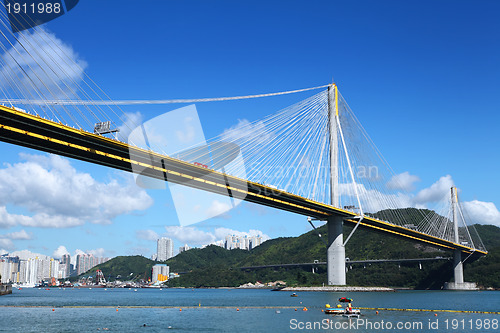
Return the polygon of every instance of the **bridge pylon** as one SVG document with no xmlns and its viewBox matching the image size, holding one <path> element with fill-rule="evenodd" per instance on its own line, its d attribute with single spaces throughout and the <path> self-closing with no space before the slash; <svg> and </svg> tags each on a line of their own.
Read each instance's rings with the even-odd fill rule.
<svg viewBox="0 0 500 333">
<path fill-rule="evenodd" d="M 463 264 L 462 257 L 462 251 L 458 248 L 454 250 L 453 264 L 454 270 L 454 282 L 445 283 L 444 288 L 448 290 L 473 290 L 477 289 L 476 283 L 468 282 L 464 282 Z M 459 209 L 457 187 L 451 187 L 451 206 L 453 219 L 454 231 L 454 241 L 456 244 L 460 244 L 458 220 Z"/>
<path fill-rule="evenodd" d="M 346 285 L 345 255 L 345 247 L 343 241 L 343 219 L 341 216 L 331 215 L 327 220 L 328 237 L 327 260 L 327 281 L 329 285 Z M 340 208 L 339 177 L 339 168 L 338 164 L 339 158 L 339 123 L 338 119 L 339 115 L 338 104 L 338 87 L 334 84 L 328 87 L 328 108 L 329 130 L 330 149 L 329 153 L 330 161 L 330 202 L 332 206 Z"/>
</svg>

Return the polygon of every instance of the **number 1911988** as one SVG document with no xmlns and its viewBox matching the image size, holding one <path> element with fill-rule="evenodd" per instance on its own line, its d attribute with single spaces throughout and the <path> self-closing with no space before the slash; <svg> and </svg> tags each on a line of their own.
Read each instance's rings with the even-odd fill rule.
<svg viewBox="0 0 500 333">
<path fill-rule="evenodd" d="M 457 329 L 466 330 L 464 329 L 473 330 L 497 330 L 499 327 L 499 323 L 498 319 L 477 319 L 475 320 L 471 319 L 467 320 L 463 319 L 460 320 L 456 319 L 451 320 L 447 319 L 444 321 L 446 329 L 457 330 Z"/>
<path fill-rule="evenodd" d="M 16 2 L 12 4 L 7 2 L 6 9 L 9 14 L 17 14 L 22 13 L 26 14 L 30 13 L 34 14 L 38 13 L 39 14 L 50 14 L 54 13 L 57 14 L 61 13 L 62 8 L 60 3 L 50 3 L 52 2 L 34 4 L 36 3 L 27 4 L 25 3 L 18 3 Z"/>
</svg>

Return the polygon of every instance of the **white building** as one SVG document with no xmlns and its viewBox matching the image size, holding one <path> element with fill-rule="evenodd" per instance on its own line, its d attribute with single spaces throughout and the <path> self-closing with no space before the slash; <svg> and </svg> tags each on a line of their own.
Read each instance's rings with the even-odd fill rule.
<svg viewBox="0 0 500 333">
<path fill-rule="evenodd" d="M 229 250 L 236 249 L 250 250 L 262 244 L 262 236 L 254 236 L 248 237 L 247 235 L 243 236 L 231 235 L 227 235 L 225 238 L 225 242 L 224 247 Z"/>
<path fill-rule="evenodd" d="M 62 264 L 65 267 L 64 278 L 69 277 L 71 273 L 71 256 L 68 254 L 66 254 L 62 256 L 60 262 L 61 266 L 59 267 L 63 267 Z"/>
<path fill-rule="evenodd" d="M 35 259 L 28 259 L 26 260 L 20 260 L 19 269 L 19 276 L 17 282 L 23 285 L 35 286 L 39 283 L 38 276 L 39 260 Z"/>
<path fill-rule="evenodd" d="M 59 266 L 59 270 L 56 278 L 59 279 L 64 279 L 70 276 L 68 275 L 67 274 L 67 265 L 65 264 L 60 263 Z"/>
<path fill-rule="evenodd" d="M 164 237 L 161 238 L 157 240 L 157 260 L 159 261 L 163 261 L 168 260 L 168 259 L 173 257 L 174 248 L 174 244 L 172 240 L 172 239 Z"/>
<path fill-rule="evenodd" d="M 186 244 L 183 246 L 179 247 L 179 253 L 186 251 L 192 248 Z"/>
<path fill-rule="evenodd" d="M 168 280 L 169 272 L 169 266 L 165 264 L 157 264 L 152 267 L 152 282 L 155 283 L 159 281 L 159 282 L 163 282 Z"/>
<path fill-rule="evenodd" d="M 96 257 L 91 254 L 78 254 L 76 260 L 76 267 L 77 275 L 83 274 L 95 266 L 96 266 L 109 260 L 111 258 L 105 257 Z"/>
</svg>

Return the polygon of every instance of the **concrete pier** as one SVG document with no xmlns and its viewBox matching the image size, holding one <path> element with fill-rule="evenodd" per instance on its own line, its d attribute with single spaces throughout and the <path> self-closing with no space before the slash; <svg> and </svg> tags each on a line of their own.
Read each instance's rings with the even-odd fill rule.
<svg viewBox="0 0 500 333">
<path fill-rule="evenodd" d="M 8 284 L 10 285 L 0 285 L 0 296 L 10 294 L 12 294 L 12 285 Z"/>
<path fill-rule="evenodd" d="M 339 216 L 330 216 L 327 221 L 328 235 L 327 264 L 327 271 L 328 285 L 346 285 L 345 252 L 345 248 L 343 244 L 343 218 Z"/>
</svg>

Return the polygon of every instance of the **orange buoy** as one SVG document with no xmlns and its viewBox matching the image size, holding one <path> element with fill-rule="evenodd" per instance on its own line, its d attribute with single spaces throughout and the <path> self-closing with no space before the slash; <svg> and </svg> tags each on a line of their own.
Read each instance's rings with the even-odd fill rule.
<svg viewBox="0 0 500 333">
<path fill-rule="evenodd" d="M 436 316 L 437 316 L 437 313 L 433 314 Z"/>
<path fill-rule="evenodd" d="M 55 311 L 55 309 L 52 309 L 52 311 Z"/>
<path fill-rule="evenodd" d="M 377 316 L 379 313 L 379 311 L 376 311 Z"/>
<path fill-rule="evenodd" d="M 296 307 L 295 310 L 296 311 L 297 311 Z"/>
<path fill-rule="evenodd" d="M 182 311 L 182 308 L 180 308 L 179 311 Z"/>
<path fill-rule="evenodd" d="M 309 310 L 305 307 L 304 306 L 303 311 L 307 311 Z"/>
<path fill-rule="evenodd" d="M 239 308 L 236 308 L 236 311 L 239 311 Z"/>
</svg>

